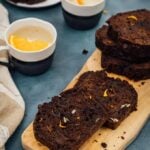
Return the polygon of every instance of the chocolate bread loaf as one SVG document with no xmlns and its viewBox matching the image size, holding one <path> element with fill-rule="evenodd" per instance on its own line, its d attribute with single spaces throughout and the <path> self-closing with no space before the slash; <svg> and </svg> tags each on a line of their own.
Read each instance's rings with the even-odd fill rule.
<svg viewBox="0 0 150 150">
<path fill-rule="evenodd" d="M 121 13 L 119 13 L 113 16 L 107 21 L 108 25 L 105 25 L 101 28 L 97 30 L 96 35 L 96 45 L 102 52 L 102 58 L 101 63 L 102 67 L 108 71 L 108 72 L 112 72 L 118 74 L 123 75 L 131 79 L 136 81 L 150 78 L 150 11 L 148 10 L 142 9 L 140 10 L 132 11 Z"/>
<path fill-rule="evenodd" d="M 113 129 L 117 128 L 120 124 L 131 112 L 136 110 L 137 104 L 137 94 L 135 90 L 129 83 L 125 81 L 121 81 L 120 79 L 109 78 L 104 71 L 100 71 L 94 72 L 90 71 L 92 72 L 87 72 L 82 75 L 81 76 L 76 84 L 74 88 L 78 88 L 78 90 L 86 90 L 86 94 L 90 96 L 92 100 L 98 97 L 105 97 L 109 98 L 109 101 L 105 101 L 102 103 L 104 107 L 107 111 L 109 115 L 109 117 L 105 124 L 106 127 Z"/>
<path fill-rule="evenodd" d="M 129 46 L 128 47 L 126 43 L 123 43 L 118 40 L 119 41 L 115 41 L 110 38 L 108 34 L 109 26 L 104 25 L 104 26 L 97 30 L 96 35 L 96 46 L 106 55 L 107 55 L 121 59 L 131 62 L 139 63 L 144 62 L 150 60 L 150 54 L 146 55 L 146 53 L 150 53 L 150 50 L 145 53 L 145 57 L 137 53 L 139 52 L 143 54 L 144 53 L 142 49 L 138 50 L 134 46 L 134 45 Z"/>
<path fill-rule="evenodd" d="M 96 99 L 91 100 L 84 92 L 85 91 L 80 91 L 80 93 L 76 92 L 77 91 L 73 89 L 68 91 L 64 92 L 60 95 L 52 98 L 52 101 L 48 103 L 44 103 L 43 105 L 39 106 L 39 109 L 34 122 L 33 126 L 35 138 L 40 142 L 45 145 L 52 150 L 76 150 L 95 132 L 105 123 L 108 117 L 108 115 L 105 109 L 102 105 L 101 102 L 106 101 L 109 99 L 104 97 Z M 98 100 L 101 99 L 101 101 Z"/>
<path fill-rule="evenodd" d="M 150 78 L 150 60 L 146 62 L 142 63 L 137 63 L 139 64 L 134 63 L 130 63 L 121 59 L 120 59 L 106 55 L 102 53 L 101 64 L 104 69 L 106 69 L 106 71 L 118 74 L 123 75 L 129 78 L 130 79 L 137 81 L 139 80 L 148 79 Z"/>
<path fill-rule="evenodd" d="M 39 3 L 47 0 L 11 0 L 12 2 L 17 3 L 21 3 L 34 4 Z"/>
</svg>

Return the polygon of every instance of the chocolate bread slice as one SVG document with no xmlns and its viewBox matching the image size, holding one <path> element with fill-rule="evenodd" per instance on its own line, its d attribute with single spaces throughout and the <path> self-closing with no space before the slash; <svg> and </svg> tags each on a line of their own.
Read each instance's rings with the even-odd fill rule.
<svg viewBox="0 0 150 150">
<path fill-rule="evenodd" d="M 47 0 L 10 0 L 15 3 L 20 3 L 33 4 L 39 3 Z"/>
<path fill-rule="evenodd" d="M 74 88 L 63 92 L 58 96 L 53 97 L 51 102 L 40 105 L 39 109 L 33 124 L 33 128 L 35 137 L 38 141 L 45 145 L 52 150 L 76 150 L 95 132 L 104 124 L 108 127 L 114 129 L 120 124 L 122 120 L 126 118 L 132 111 L 136 110 L 137 100 L 137 94 L 133 87 L 126 82 L 119 79 L 115 79 L 107 77 L 107 75 L 104 71 L 100 71 L 94 72 L 90 71 L 83 74 L 79 79 L 77 83 Z"/>
<path fill-rule="evenodd" d="M 145 57 L 149 57 L 150 59 L 150 12 L 149 10 L 141 9 L 142 10 L 131 11 L 123 13 L 119 13 L 111 17 L 107 22 L 109 25 L 109 31 L 108 33 L 110 37 L 114 40 L 118 42 L 118 41 L 124 45 L 124 48 L 129 55 L 132 51 L 132 53 L 141 58 Z"/>
<path fill-rule="evenodd" d="M 91 100 L 90 97 L 87 97 L 84 91 L 84 90 L 79 92 L 81 93 L 75 92 L 77 91 L 73 89 L 68 91 L 64 92 L 60 95 L 52 98 L 52 101 L 48 103 L 44 103 L 43 105 L 39 106 L 39 109 L 33 124 L 34 134 L 36 139 L 40 142 L 45 145 L 52 150 L 76 150 L 95 132 L 105 123 L 108 117 L 108 115 L 105 109 L 101 103 L 102 101 L 106 101 L 109 99 L 104 97 L 97 99 L 95 99 Z M 98 100 L 101 99 L 101 101 Z"/>
<path fill-rule="evenodd" d="M 108 33 L 109 27 L 105 25 L 103 26 L 99 29 L 96 32 L 96 44 L 97 48 L 98 48 L 106 55 L 112 56 L 113 57 L 117 57 L 117 58 L 125 60 L 130 62 L 134 62 L 138 63 L 143 62 L 150 60 L 150 57 L 146 56 L 147 57 L 142 57 L 140 54 L 139 56 L 137 51 L 136 53 L 135 50 L 133 46 L 128 47 L 125 43 L 121 43 L 119 40 L 117 41 L 112 40 L 108 35 Z M 143 53 L 142 51 L 141 53 Z M 149 51 L 150 53 L 150 50 Z"/>
<path fill-rule="evenodd" d="M 85 73 L 79 78 L 79 79 L 74 88 L 77 88 L 79 91 L 86 90 L 86 94 L 92 99 L 99 98 L 103 96 L 109 98 L 109 101 L 106 101 L 102 102 L 102 103 L 104 107 L 107 111 L 109 115 L 109 117 L 105 124 L 106 127 L 113 129 L 117 128 L 124 119 L 132 112 L 136 110 L 137 104 L 137 94 L 134 88 L 126 81 L 121 81 L 120 79 L 116 79 L 107 77 L 107 75 L 104 71 L 100 71 L 94 72 L 90 71 Z M 101 101 L 101 99 L 98 100 Z"/>
<path fill-rule="evenodd" d="M 101 64 L 104 69 L 106 69 L 106 71 L 118 74 L 123 75 L 129 78 L 130 79 L 131 79 L 136 81 L 146 79 L 150 79 L 150 61 L 148 61 L 144 63 L 140 63 L 138 64 L 134 63 L 130 63 L 121 59 L 120 59 L 113 57 L 103 54 L 102 53 Z"/>
</svg>

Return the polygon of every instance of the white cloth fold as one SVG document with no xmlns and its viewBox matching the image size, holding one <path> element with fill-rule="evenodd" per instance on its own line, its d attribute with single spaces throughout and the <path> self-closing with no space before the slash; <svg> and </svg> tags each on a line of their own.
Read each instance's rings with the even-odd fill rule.
<svg viewBox="0 0 150 150">
<path fill-rule="evenodd" d="M 9 23 L 8 15 L 8 11 L 0 4 L 0 45 L 5 45 L 4 36 L 4 32 L 7 27 L 8 27 Z"/>
<path fill-rule="evenodd" d="M 24 115 L 25 107 L 24 101 L 13 80 L 11 76 L 7 67 L 3 66 L 0 65 L 0 150 L 4 150 L 4 146 L 8 139 L 13 133 L 16 129 L 22 120 Z M 8 14 L 7 10 L 0 4 L 0 46 L 5 45 L 4 37 L 4 33 L 8 25 L 9 25 Z M 4 51 L 0 51 L 0 61 L 8 61 L 8 53 L 5 49 Z"/>
</svg>

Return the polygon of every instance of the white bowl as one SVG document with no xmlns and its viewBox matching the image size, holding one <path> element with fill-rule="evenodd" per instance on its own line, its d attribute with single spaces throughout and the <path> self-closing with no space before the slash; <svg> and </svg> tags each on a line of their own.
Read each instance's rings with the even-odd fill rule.
<svg viewBox="0 0 150 150">
<path fill-rule="evenodd" d="M 56 46 L 57 34 L 55 27 L 50 23 L 39 19 L 33 18 L 24 18 L 26 19 L 21 19 L 14 22 L 10 25 L 6 31 L 5 35 L 5 39 L 7 44 L 9 48 L 9 54 L 18 60 L 25 62 L 37 62 L 45 59 L 52 55 L 54 51 Z M 10 35 L 11 35 L 16 31 L 21 28 L 26 27 L 30 27 L 28 26 L 32 26 L 44 28 L 49 33 L 52 35 L 53 39 L 52 43 L 50 43 L 48 47 L 39 51 L 29 51 L 31 52 L 23 51 L 19 50 L 15 48 L 9 43 L 9 39 Z"/>
<path fill-rule="evenodd" d="M 99 2 L 92 5 L 81 5 L 83 6 L 76 4 L 75 4 L 71 2 L 69 1 L 71 0 L 62 0 L 62 5 L 63 9 L 67 11 L 69 13 L 73 15 L 85 17 L 91 16 L 95 15 L 99 13 L 104 9 L 105 5 L 105 0 L 99 0 Z"/>
</svg>

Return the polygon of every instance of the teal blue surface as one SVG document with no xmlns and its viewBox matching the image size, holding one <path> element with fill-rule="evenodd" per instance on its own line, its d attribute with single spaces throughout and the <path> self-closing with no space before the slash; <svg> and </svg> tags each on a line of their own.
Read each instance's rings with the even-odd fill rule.
<svg viewBox="0 0 150 150">
<path fill-rule="evenodd" d="M 39 76 L 33 77 L 26 76 L 21 74 L 17 72 L 12 73 L 13 78 L 21 93 L 25 101 L 26 105 L 26 111 L 24 119 L 18 128 L 15 133 L 9 140 L 6 145 L 6 150 L 22 150 L 21 141 L 21 135 L 23 131 L 31 122 L 34 118 L 35 114 L 37 111 L 37 105 L 46 101 L 50 101 L 50 98 L 55 95 L 62 91 L 69 82 L 78 72 L 81 68 L 90 55 L 95 49 L 95 40 L 94 38 L 95 34 L 95 30 L 104 23 L 106 19 L 117 12 L 131 10 L 141 8 L 145 8 L 150 9 L 150 0 L 107 0 L 106 7 L 108 14 L 103 14 L 98 26 L 93 29 L 86 31 L 80 31 L 74 30 L 67 26 L 65 23 L 62 15 L 61 6 L 59 5 L 42 9 L 34 10 L 24 9 L 12 6 L 4 1 L 0 0 L 4 4 L 8 10 L 10 15 L 10 21 L 12 22 L 18 19 L 28 17 L 35 17 L 43 19 L 48 21 L 52 23 L 56 28 L 58 32 L 58 38 L 56 51 L 52 66 L 45 74 Z M 137 138 L 126 150 L 150 150 L 150 122 L 149 120 Z M 83 49 L 86 49 L 90 52 L 86 55 L 83 55 L 82 52 Z"/>
</svg>

